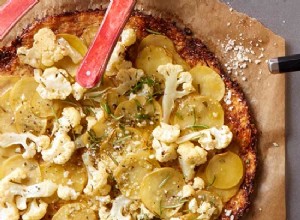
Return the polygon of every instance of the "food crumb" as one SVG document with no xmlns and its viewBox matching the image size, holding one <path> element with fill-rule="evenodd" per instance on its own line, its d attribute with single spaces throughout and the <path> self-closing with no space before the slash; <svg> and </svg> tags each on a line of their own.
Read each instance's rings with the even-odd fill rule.
<svg viewBox="0 0 300 220">
<path fill-rule="evenodd" d="M 232 211 L 233 210 L 229 210 L 225 209 L 224 212 L 225 210 L 225 216 L 229 217 L 231 215 Z"/>
<path fill-rule="evenodd" d="M 271 145 L 273 145 L 273 147 L 279 147 L 279 144 L 275 142 Z"/>
</svg>

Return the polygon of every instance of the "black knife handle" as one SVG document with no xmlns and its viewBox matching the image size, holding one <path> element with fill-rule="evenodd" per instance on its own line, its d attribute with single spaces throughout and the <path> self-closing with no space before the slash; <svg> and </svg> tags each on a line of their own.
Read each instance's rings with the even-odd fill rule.
<svg viewBox="0 0 300 220">
<path fill-rule="evenodd" d="M 289 72 L 300 71 L 300 54 L 295 54 L 297 55 L 292 55 L 288 56 L 275 58 L 268 61 L 269 66 L 269 70 L 273 73 L 282 73 Z"/>
</svg>

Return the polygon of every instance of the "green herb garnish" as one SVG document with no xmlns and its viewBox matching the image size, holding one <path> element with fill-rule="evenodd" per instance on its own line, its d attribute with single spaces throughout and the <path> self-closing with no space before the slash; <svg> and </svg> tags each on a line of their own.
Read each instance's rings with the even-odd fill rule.
<svg viewBox="0 0 300 220">
<path fill-rule="evenodd" d="M 169 175 L 160 183 L 159 188 L 162 188 L 167 182 L 170 178 L 170 175 Z"/>
</svg>

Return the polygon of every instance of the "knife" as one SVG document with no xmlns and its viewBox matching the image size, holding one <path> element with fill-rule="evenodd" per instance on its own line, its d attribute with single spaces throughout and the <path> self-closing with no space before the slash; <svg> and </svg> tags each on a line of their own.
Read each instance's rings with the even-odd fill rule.
<svg viewBox="0 0 300 220">
<path fill-rule="evenodd" d="M 300 71 L 300 54 L 295 54 L 297 55 L 293 55 L 275 58 L 268 60 L 268 65 L 270 72 L 275 74 L 278 73 L 284 73 L 289 72 Z"/>
</svg>

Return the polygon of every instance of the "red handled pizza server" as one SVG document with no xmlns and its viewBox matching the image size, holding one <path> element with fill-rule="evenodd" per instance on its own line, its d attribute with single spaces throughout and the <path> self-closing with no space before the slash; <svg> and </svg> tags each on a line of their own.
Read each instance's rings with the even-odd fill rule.
<svg viewBox="0 0 300 220">
<path fill-rule="evenodd" d="M 106 12 L 105 16 L 98 32 L 88 52 L 80 66 L 76 76 L 76 81 L 82 86 L 86 88 L 91 88 L 97 85 L 101 79 L 105 71 L 106 67 L 111 55 L 114 48 L 125 25 L 135 5 L 136 0 L 111 0 L 110 4 Z"/>
</svg>

